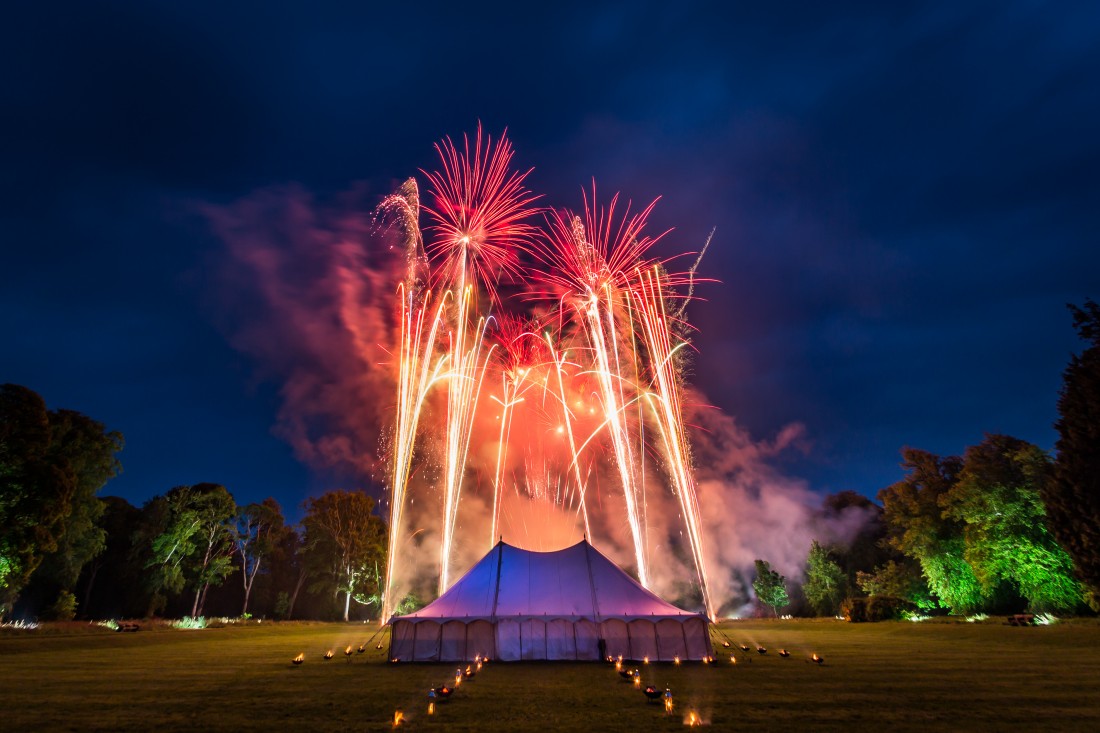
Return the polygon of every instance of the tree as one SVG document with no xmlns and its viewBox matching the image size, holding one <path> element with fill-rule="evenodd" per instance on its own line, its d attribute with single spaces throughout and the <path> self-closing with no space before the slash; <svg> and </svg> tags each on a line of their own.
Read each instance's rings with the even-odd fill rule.
<svg viewBox="0 0 1100 733">
<path fill-rule="evenodd" d="M 231 525 L 236 512 L 236 503 L 223 485 L 205 483 L 192 486 L 175 487 L 162 497 L 154 497 L 143 510 L 145 517 L 134 544 L 146 553 L 145 567 L 152 571 L 146 577 L 152 594 L 150 616 L 166 603 L 166 593 L 178 593 L 187 588 L 194 590 L 191 616 L 201 615 L 206 592 L 210 585 L 219 585 L 231 569 L 232 536 Z"/>
<path fill-rule="evenodd" d="M 846 573 L 832 558 L 829 551 L 813 539 L 807 560 L 806 579 L 803 585 L 803 592 L 806 598 L 817 614 L 831 616 L 835 615 L 840 603 L 847 594 L 848 584 Z"/>
<path fill-rule="evenodd" d="M 1061 545 L 1073 558 L 1078 576 L 1089 589 L 1093 608 L 1100 611 L 1100 305 L 1088 299 L 1082 308 L 1070 305 L 1074 326 L 1081 338 L 1091 344 L 1079 355 L 1074 355 L 1063 373 L 1063 384 L 1058 402 L 1059 418 L 1055 425 L 1058 433 L 1053 479 L 1042 488 L 1047 515 L 1047 524 Z"/>
<path fill-rule="evenodd" d="M 235 518 L 234 535 L 234 546 L 239 563 L 244 595 L 242 615 L 247 614 L 251 595 L 255 580 L 264 561 L 277 551 L 283 536 L 288 530 L 279 504 L 271 497 L 260 503 L 252 503 L 241 509 Z"/>
<path fill-rule="evenodd" d="M 49 417 L 44 400 L 32 390 L 18 385 L 0 384 L 0 619 L 6 614 L 46 554 L 56 550 L 63 520 L 69 514 L 74 488 L 73 476 L 53 465 L 50 453 L 51 436 Z"/>
<path fill-rule="evenodd" d="M 334 597 L 344 593 L 343 620 L 348 621 L 351 600 L 357 597 L 362 598 L 378 590 L 367 586 L 373 577 L 370 571 L 376 563 L 384 564 L 386 548 L 386 526 L 374 512 L 374 500 L 361 491 L 330 491 L 319 497 L 308 499 L 304 505 L 306 514 L 302 521 L 304 529 L 304 542 L 309 566 L 331 584 Z"/>
<path fill-rule="evenodd" d="M 69 512 L 59 523 L 57 549 L 45 557 L 35 577 L 36 584 L 52 585 L 51 594 L 61 599 L 71 599 L 82 570 L 86 564 L 105 549 L 106 533 L 100 524 L 105 505 L 96 497 L 108 481 L 120 472 L 121 466 L 116 455 L 124 446 L 123 436 L 116 431 L 108 432 L 103 424 L 72 410 L 57 410 L 49 413 L 51 439 L 49 459 L 56 468 L 64 473 L 73 485 Z"/>
<path fill-rule="evenodd" d="M 881 491 L 878 496 L 884 507 L 884 518 L 890 533 L 889 542 L 896 549 L 918 562 L 931 590 L 955 613 L 971 612 L 982 608 L 990 596 L 965 558 L 965 544 L 962 521 L 944 517 L 940 500 L 954 485 L 962 468 L 962 460 L 956 456 L 941 457 L 919 449 L 904 448 L 902 467 L 910 472 L 904 479 Z"/>
<path fill-rule="evenodd" d="M 924 610 L 931 610 L 937 608 L 937 604 L 933 597 L 923 576 L 919 564 L 911 558 L 904 557 L 899 561 L 890 561 L 875 568 L 874 573 L 858 572 L 857 582 L 861 590 L 869 596 L 898 598 L 908 602 Z"/>
<path fill-rule="evenodd" d="M 778 618 L 778 608 L 789 604 L 789 597 L 785 585 L 786 579 L 776 571 L 772 570 L 768 562 L 759 559 L 755 560 L 756 578 L 752 583 L 753 589 L 761 603 L 771 607 Z"/>
<path fill-rule="evenodd" d="M 1046 513 L 1040 491 L 1051 479 L 1052 463 L 1048 455 L 1037 446 L 1012 437 L 990 434 L 978 445 L 967 448 L 958 481 L 940 498 L 945 518 L 963 522 L 964 555 L 986 592 L 990 593 L 1001 583 L 1011 584 L 1029 603 L 1032 611 L 1069 611 L 1082 601 L 1082 588 L 1074 577 L 1072 559 L 1056 542 L 1045 524 Z"/>
<path fill-rule="evenodd" d="M 237 507 L 232 496 L 225 487 L 217 484 L 203 483 L 191 488 L 188 512 L 197 521 L 196 536 L 196 551 L 187 565 L 187 575 L 195 594 L 191 616 L 197 616 L 202 614 L 208 589 L 212 585 L 220 585 L 232 569 L 233 534 L 232 525 L 237 512 Z"/>
</svg>

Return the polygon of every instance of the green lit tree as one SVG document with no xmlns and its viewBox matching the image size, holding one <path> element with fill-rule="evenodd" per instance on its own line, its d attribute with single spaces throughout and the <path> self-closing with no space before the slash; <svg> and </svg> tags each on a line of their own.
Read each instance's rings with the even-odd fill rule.
<svg viewBox="0 0 1100 733">
<path fill-rule="evenodd" d="M 771 568 L 769 563 L 758 558 L 755 562 L 756 578 L 752 584 L 755 593 L 760 602 L 773 608 L 774 613 L 778 618 L 778 609 L 788 604 L 790 600 L 786 587 L 786 578 Z"/>
<path fill-rule="evenodd" d="M 304 532 L 304 560 L 312 575 L 318 580 L 314 587 L 318 590 L 329 589 L 335 599 L 343 595 L 343 620 L 348 621 L 351 600 L 359 599 L 367 603 L 370 596 L 378 590 L 370 586 L 375 576 L 371 570 L 377 565 L 385 565 L 386 539 L 386 526 L 374 512 L 374 499 L 360 491 L 330 491 L 319 497 L 308 499 L 304 505 L 306 513 L 302 521 Z"/>
<path fill-rule="evenodd" d="M 966 613 L 981 609 L 989 599 L 989 594 L 965 558 L 966 543 L 963 534 L 963 523 L 957 519 L 944 517 L 940 500 L 954 485 L 962 468 L 962 460 L 956 456 L 940 457 L 926 451 L 906 447 L 903 451 L 902 466 L 910 472 L 904 479 L 879 492 L 878 498 L 883 504 L 890 544 L 905 555 L 918 562 L 929 587 L 943 604 L 956 613 Z"/>
<path fill-rule="evenodd" d="M 179 593 L 188 588 L 194 591 L 191 616 L 201 615 L 207 590 L 212 585 L 219 585 L 232 568 L 232 527 L 236 506 L 230 493 L 221 485 L 205 483 L 192 486 L 175 487 L 162 497 L 156 497 L 143 508 L 143 520 L 135 541 L 136 548 L 146 556 L 147 582 L 151 596 L 149 615 L 162 608 L 169 594 Z"/>
<path fill-rule="evenodd" d="M 1082 308 L 1071 305 L 1074 325 L 1080 337 L 1090 344 L 1081 354 L 1073 356 L 1063 375 L 1063 385 L 1058 403 L 1059 420 L 1055 423 L 1058 435 L 1053 479 L 1043 487 L 1048 526 L 1060 543 L 1073 558 L 1078 576 L 1088 587 L 1092 607 L 1100 612 L 1100 305 L 1088 299 Z"/>
<path fill-rule="evenodd" d="M 803 590 L 804 595 L 817 614 L 830 616 L 835 615 L 840 604 L 848 592 L 848 581 L 846 573 L 831 556 L 830 551 L 821 546 L 817 540 L 813 539 L 807 560 Z"/>
<path fill-rule="evenodd" d="M 986 436 L 981 444 L 967 448 L 958 481 L 939 499 L 946 518 L 964 524 L 965 558 L 988 594 L 1002 583 L 1010 583 L 1027 600 L 1031 609 L 1038 611 L 1069 611 L 1082 601 L 1082 587 L 1074 576 L 1071 558 L 1057 543 L 1046 526 L 1046 510 L 1039 491 L 1051 480 L 1052 461 L 1040 447 L 1012 437 L 994 434 Z"/>
</svg>

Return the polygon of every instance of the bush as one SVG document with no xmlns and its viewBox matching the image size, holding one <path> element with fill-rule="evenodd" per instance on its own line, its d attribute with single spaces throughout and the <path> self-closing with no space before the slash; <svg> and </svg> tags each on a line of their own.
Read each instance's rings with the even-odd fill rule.
<svg viewBox="0 0 1100 733">
<path fill-rule="evenodd" d="M 48 610 L 47 614 L 50 619 L 56 621 L 70 621 L 74 619 L 76 613 L 77 601 L 74 594 L 68 591 L 64 590 L 59 593 L 57 600 Z"/>
<path fill-rule="evenodd" d="M 902 619 L 905 614 L 916 610 L 916 605 L 903 599 L 889 596 L 873 596 L 871 597 L 850 597 L 844 600 L 841 605 L 841 612 L 847 621 L 855 623 L 862 622 L 873 622 Z"/>
<path fill-rule="evenodd" d="M 854 623 L 863 622 L 867 620 L 866 607 L 869 599 L 864 597 L 848 597 L 840 604 L 840 612 L 846 621 Z"/>
<path fill-rule="evenodd" d="M 917 605 L 901 598 L 889 596 L 873 596 L 868 599 L 866 614 L 867 620 L 871 622 L 902 619 L 905 614 L 917 611 Z"/>
</svg>

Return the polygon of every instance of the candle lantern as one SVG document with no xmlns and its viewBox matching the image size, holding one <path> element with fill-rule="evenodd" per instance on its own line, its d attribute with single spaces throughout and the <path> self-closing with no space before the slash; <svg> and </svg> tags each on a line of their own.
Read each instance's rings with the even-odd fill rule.
<svg viewBox="0 0 1100 733">
<path fill-rule="evenodd" d="M 664 706 L 666 714 L 672 714 L 674 705 L 673 702 L 673 696 L 670 689 L 666 687 L 666 689 L 663 696 L 664 700 Z"/>
</svg>

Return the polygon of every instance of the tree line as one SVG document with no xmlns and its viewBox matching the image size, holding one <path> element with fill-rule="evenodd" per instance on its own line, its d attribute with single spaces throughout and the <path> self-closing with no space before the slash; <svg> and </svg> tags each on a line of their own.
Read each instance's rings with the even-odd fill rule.
<svg viewBox="0 0 1100 733">
<path fill-rule="evenodd" d="M 840 613 L 861 619 L 896 617 L 904 612 L 970 614 L 1005 611 L 1074 612 L 1088 607 L 1100 612 L 1100 306 L 1089 300 L 1082 308 L 1070 306 L 1077 334 L 1089 344 L 1081 354 L 1073 356 L 1064 373 L 1056 427 L 1059 436 L 1054 458 L 1037 446 L 1006 435 L 991 434 L 959 456 L 942 456 L 909 447 L 902 451 L 905 478 L 877 493 L 878 504 L 850 491 L 826 498 L 821 515 L 834 518 L 855 508 L 869 515 L 852 542 L 837 544 L 811 542 L 801 585 L 792 585 L 762 560 L 758 560 L 753 586 L 760 604 L 826 616 Z"/>
<path fill-rule="evenodd" d="M 0 620 L 12 615 L 53 619 L 204 615 L 336 619 L 379 615 L 388 529 L 376 512 L 374 500 L 363 491 L 332 491 L 306 500 L 301 524 L 290 526 L 274 498 L 241 506 L 224 486 L 212 483 L 178 486 L 136 508 L 122 498 L 98 495 L 119 470 L 124 436 L 73 410 L 49 410 L 41 396 L 24 386 L 0 385 Z M 877 493 L 878 503 L 850 490 L 826 497 L 818 515 L 823 528 L 852 515 L 859 517 L 858 530 L 843 542 L 812 541 L 801 583 L 790 583 L 764 560 L 757 560 L 753 587 L 758 600 L 776 611 L 869 618 L 894 617 L 905 611 L 971 613 L 1021 610 L 1072 612 L 1089 605 L 1100 612 L 1100 306 L 1089 300 L 1082 309 L 1071 306 L 1075 329 L 1089 345 L 1067 365 L 1060 397 L 1055 457 L 1017 437 L 993 434 L 954 457 L 911 448 L 902 450 L 905 478 Z M 397 605 L 399 613 L 419 603 L 410 596 Z"/>
<path fill-rule="evenodd" d="M 344 618 L 378 613 L 386 548 L 386 525 L 376 513 L 374 499 L 362 491 L 332 491 L 306 500 L 301 525 L 290 527 L 274 498 L 239 506 L 225 486 L 212 483 L 177 486 L 137 507 L 116 496 L 96 496 L 119 470 L 124 437 L 83 414 L 67 410 L 48 410 L 42 397 L 24 386 L 0 385 L 0 619 L 10 615 L 58 620 L 155 616 L 250 615 L 278 618 Z"/>
</svg>

